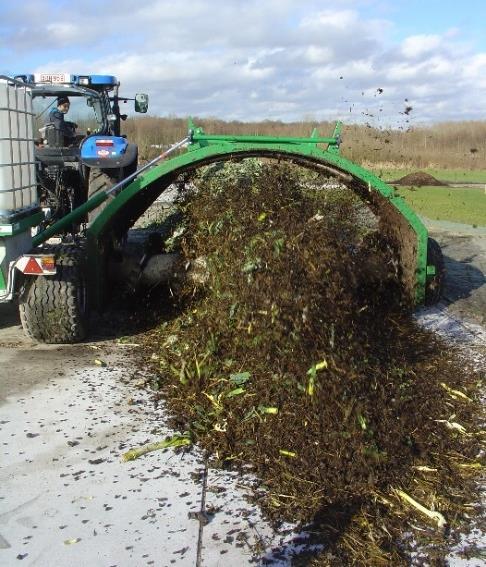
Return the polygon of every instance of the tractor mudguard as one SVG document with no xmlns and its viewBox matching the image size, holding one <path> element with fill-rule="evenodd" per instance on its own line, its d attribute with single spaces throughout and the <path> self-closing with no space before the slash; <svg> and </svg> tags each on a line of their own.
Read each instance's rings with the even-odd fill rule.
<svg viewBox="0 0 486 567">
<path fill-rule="evenodd" d="M 111 136 L 93 135 L 84 140 L 81 146 L 81 163 L 86 166 L 104 169 L 127 167 L 135 161 L 137 157 L 138 149 L 135 144 L 128 143 L 125 138 L 118 136 Z"/>
</svg>

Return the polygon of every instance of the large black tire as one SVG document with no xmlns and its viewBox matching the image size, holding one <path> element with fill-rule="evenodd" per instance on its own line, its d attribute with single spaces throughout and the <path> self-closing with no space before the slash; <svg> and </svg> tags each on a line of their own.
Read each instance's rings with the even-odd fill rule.
<svg viewBox="0 0 486 567">
<path fill-rule="evenodd" d="M 97 168 L 90 168 L 88 180 L 88 198 L 89 198 L 98 193 L 109 189 L 121 179 L 121 175 L 119 169 L 109 170 L 105 170 Z M 88 213 L 88 221 L 91 223 L 106 206 L 109 201 L 108 199 L 98 207 Z"/>
<path fill-rule="evenodd" d="M 427 265 L 433 265 L 435 268 L 435 275 L 431 276 L 427 276 L 425 298 L 425 305 L 431 305 L 436 304 L 440 299 L 442 294 L 445 274 L 445 269 L 444 260 L 441 248 L 437 241 L 432 238 L 428 238 L 427 249 Z"/>
<path fill-rule="evenodd" d="M 134 159 L 129 165 L 124 167 L 123 170 L 123 178 L 125 178 L 134 173 L 137 171 L 138 165 L 138 149 L 137 151 L 134 158 Z"/>
<path fill-rule="evenodd" d="M 87 336 L 89 314 L 88 310 L 85 259 L 85 254 L 83 248 L 72 245 L 60 245 L 52 248 L 56 256 L 57 274 L 50 276 L 26 276 L 19 293 L 19 307 L 21 322 L 25 332 L 30 337 L 40 342 L 49 343 L 74 343 L 82 341 Z"/>
</svg>

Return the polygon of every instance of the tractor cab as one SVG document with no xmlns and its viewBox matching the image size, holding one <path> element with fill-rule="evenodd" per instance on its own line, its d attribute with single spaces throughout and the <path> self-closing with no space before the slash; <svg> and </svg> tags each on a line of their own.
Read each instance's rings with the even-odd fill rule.
<svg viewBox="0 0 486 567">
<path fill-rule="evenodd" d="M 137 168 L 138 148 L 121 134 L 121 122 L 128 117 L 120 112 L 120 104 L 134 101 L 134 112 L 146 113 L 148 108 L 148 95 L 143 93 L 136 94 L 134 98 L 119 97 L 119 80 L 113 75 L 75 75 L 64 73 L 38 73 L 16 76 L 15 80 L 25 83 L 31 90 L 36 133 L 35 154 L 40 201 L 49 219 L 56 220 L 84 202 L 101 185 L 106 186 L 118 182 Z M 69 103 L 68 111 L 64 113 L 57 111 L 59 101 L 68 99 Z"/>
<path fill-rule="evenodd" d="M 119 83 L 116 77 L 109 75 L 74 75 L 63 73 L 38 73 L 29 75 L 23 75 L 15 77 L 31 85 L 37 129 L 40 134 L 37 146 L 45 145 L 51 147 L 71 147 L 78 144 L 88 135 L 98 135 L 120 136 L 120 122 L 126 119 L 127 115 L 120 112 L 120 101 L 135 100 L 135 112 L 147 113 L 148 105 L 148 95 L 141 93 L 137 94 L 134 99 L 119 96 Z M 69 113 L 66 117 L 66 122 L 77 126 L 69 136 L 62 135 L 49 120 L 52 110 L 56 109 L 58 97 L 68 97 L 71 105 Z"/>
</svg>

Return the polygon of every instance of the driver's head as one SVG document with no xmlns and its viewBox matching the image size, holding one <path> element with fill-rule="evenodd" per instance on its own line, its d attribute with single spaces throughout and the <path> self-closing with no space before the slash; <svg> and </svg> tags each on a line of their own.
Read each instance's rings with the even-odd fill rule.
<svg viewBox="0 0 486 567">
<path fill-rule="evenodd" d="M 63 113 L 67 113 L 69 110 L 70 106 L 70 102 L 67 96 L 59 96 L 57 99 L 57 107 L 59 111 Z"/>
</svg>

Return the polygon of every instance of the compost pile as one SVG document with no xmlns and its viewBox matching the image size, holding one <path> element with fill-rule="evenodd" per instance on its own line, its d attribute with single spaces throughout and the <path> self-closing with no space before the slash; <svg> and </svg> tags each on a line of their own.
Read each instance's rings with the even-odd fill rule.
<svg viewBox="0 0 486 567">
<path fill-rule="evenodd" d="M 433 176 L 425 172 L 414 172 L 406 175 L 396 181 L 392 182 L 393 185 L 408 186 L 422 187 L 425 186 L 448 186 L 447 183 L 438 180 Z"/>
<path fill-rule="evenodd" d="M 179 234 L 184 269 L 198 273 L 184 283 L 172 317 L 162 322 L 149 338 L 151 359 L 158 372 L 160 393 L 172 414 L 172 426 L 209 451 L 214 465 L 250 468 L 256 479 L 255 498 L 269 518 L 311 524 L 327 547 L 315 565 L 401 565 L 410 552 L 402 535 L 409 520 L 432 538 L 436 551 L 447 544 L 442 522 L 420 513 L 404 501 L 403 492 L 430 510 L 441 511 L 450 527 L 457 527 L 472 501 L 478 464 L 479 437 L 472 433 L 478 410 L 473 394 L 479 377 L 454 361 L 454 354 L 415 324 L 406 305 L 402 303 L 393 246 L 362 221 L 362 210 L 348 190 L 332 191 L 309 189 L 292 167 L 262 165 L 250 174 L 229 174 L 222 180 L 208 174 L 197 180 L 198 190 L 185 195 L 181 206 L 185 223 Z M 468 434 L 461 434 L 453 423 L 465 428 Z"/>
</svg>

